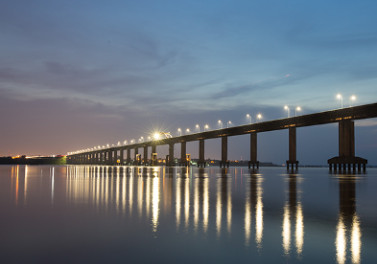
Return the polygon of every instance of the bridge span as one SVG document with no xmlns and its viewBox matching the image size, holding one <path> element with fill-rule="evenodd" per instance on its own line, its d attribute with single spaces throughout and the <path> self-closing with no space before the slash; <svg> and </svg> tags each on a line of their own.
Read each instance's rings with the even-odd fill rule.
<svg viewBox="0 0 377 264">
<path fill-rule="evenodd" d="M 186 142 L 199 141 L 199 157 L 198 166 L 205 166 L 205 139 L 221 138 L 221 160 L 220 167 L 229 167 L 228 152 L 228 137 L 247 134 L 250 134 L 250 153 L 249 168 L 259 168 L 259 162 L 257 158 L 257 137 L 258 133 L 285 129 L 289 129 L 289 153 L 287 163 L 287 169 L 298 169 L 298 162 L 296 152 L 296 132 L 297 128 L 332 123 L 338 123 L 339 136 L 339 155 L 328 160 L 329 168 L 332 171 L 361 171 L 361 167 L 365 173 L 367 161 L 366 159 L 355 156 L 355 147 L 354 120 L 373 118 L 377 117 L 377 103 L 357 106 L 286 118 L 219 129 L 152 141 L 85 151 L 67 155 L 67 162 L 70 164 L 105 164 L 109 165 L 120 164 L 143 164 L 156 165 L 157 159 L 157 146 L 164 145 L 169 145 L 169 154 L 166 158 L 166 165 L 170 166 L 174 166 L 174 144 L 181 144 L 180 165 L 188 166 L 188 162 L 186 150 Z M 143 160 L 138 152 L 140 148 L 144 149 Z M 151 148 L 151 156 L 148 158 L 148 149 Z M 131 157 L 131 150 L 134 150 L 134 158 Z"/>
</svg>

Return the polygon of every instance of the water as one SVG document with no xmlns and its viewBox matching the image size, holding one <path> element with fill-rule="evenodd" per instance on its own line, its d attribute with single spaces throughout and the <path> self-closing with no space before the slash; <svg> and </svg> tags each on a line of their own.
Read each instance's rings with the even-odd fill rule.
<svg viewBox="0 0 377 264">
<path fill-rule="evenodd" d="M 298 174 L 287 174 L 283 168 L 261 168 L 258 174 L 251 174 L 247 168 L 231 168 L 227 170 L 216 168 L 197 169 L 153 167 L 64 166 L 0 166 L 0 258 L 3 263 L 213 263 L 377 263 L 377 257 L 377 190 L 377 169 L 368 169 L 367 175 L 333 175 L 323 168 L 301 168 Z"/>
</svg>

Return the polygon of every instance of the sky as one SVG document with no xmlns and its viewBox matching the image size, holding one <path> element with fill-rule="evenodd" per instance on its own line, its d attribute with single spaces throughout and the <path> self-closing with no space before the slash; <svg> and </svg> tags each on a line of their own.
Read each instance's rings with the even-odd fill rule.
<svg viewBox="0 0 377 264">
<path fill-rule="evenodd" d="M 146 137 L 154 130 L 167 131 L 177 135 L 177 128 L 194 130 L 196 124 L 216 128 L 217 120 L 231 121 L 233 126 L 246 123 L 245 114 L 251 114 L 253 123 L 257 113 L 262 113 L 265 121 L 288 116 L 284 106 L 288 104 L 292 116 L 297 105 L 302 107 L 301 115 L 338 108 L 341 102 L 336 99 L 336 93 L 342 93 L 344 106 L 350 106 L 350 95 L 357 95 L 357 100 L 353 104 L 377 103 L 377 2 L 373 0 L 353 1 L 251 0 L 207 0 L 203 1 L 169 0 L 108 1 L 90 0 L 65 1 L 49 0 L 1 0 L 0 14 L 0 156 L 23 154 L 28 155 L 66 154 L 71 151 Z M 303 164 L 325 164 L 328 158 L 338 155 L 337 125 L 316 126 L 297 130 L 298 160 Z M 258 134 L 258 156 L 260 161 L 282 163 L 288 158 L 288 131 L 279 131 Z M 377 119 L 356 122 L 356 155 L 367 158 L 370 164 L 377 164 Z M 229 138 L 229 159 L 248 159 L 248 136 Z M 206 158 L 220 158 L 220 139 L 206 141 Z M 188 143 L 188 151 L 198 157 L 198 142 Z M 158 152 L 165 153 L 168 149 L 162 146 Z"/>
</svg>

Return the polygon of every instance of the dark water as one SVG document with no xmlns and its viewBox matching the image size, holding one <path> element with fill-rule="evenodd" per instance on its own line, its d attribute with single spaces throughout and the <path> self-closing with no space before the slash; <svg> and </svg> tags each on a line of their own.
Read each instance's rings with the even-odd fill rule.
<svg viewBox="0 0 377 264">
<path fill-rule="evenodd" d="M 217 168 L 198 169 L 150 167 L 64 166 L 0 166 L 0 263 L 314 263 L 377 263 L 377 170 L 369 169 L 367 175 L 332 175 L 325 169 L 300 169 L 298 174 L 287 174 L 283 168 L 261 168 L 258 174 L 251 174 L 247 168 L 231 168 L 225 171 Z"/>
</svg>

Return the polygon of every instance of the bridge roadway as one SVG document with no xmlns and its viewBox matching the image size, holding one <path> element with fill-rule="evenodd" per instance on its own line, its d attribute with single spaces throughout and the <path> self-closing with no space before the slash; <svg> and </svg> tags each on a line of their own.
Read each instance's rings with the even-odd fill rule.
<svg viewBox="0 0 377 264">
<path fill-rule="evenodd" d="M 196 133 L 153 141 L 143 142 L 127 145 L 112 147 L 68 155 L 68 162 L 76 164 L 80 163 L 101 164 L 116 164 L 113 157 L 120 158 L 123 165 L 123 153 L 126 149 L 128 154 L 127 163 L 131 162 L 130 152 L 131 148 L 135 150 L 135 160 L 138 153 L 138 148 L 144 148 L 144 162 L 148 161 L 148 147 L 152 147 L 152 151 L 151 164 L 155 161 L 156 146 L 163 145 L 169 145 L 169 152 L 167 164 L 172 166 L 175 158 L 169 158 L 174 156 L 174 144 L 181 143 L 181 161 L 184 166 L 186 162 L 186 142 L 199 141 L 199 166 L 204 166 L 205 162 L 204 155 L 204 139 L 222 138 L 222 153 L 221 166 L 230 166 L 227 157 L 227 137 L 248 134 L 250 134 L 250 161 L 249 165 L 254 168 L 259 166 L 257 159 L 257 133 L 286 129 L 289 129 L 289 158 L 287 161 L 287 168 L 292 167 L 297 169 L 298 163 L 296 159 L 296 128 L 333 123 L 339 123 L 339 156 L 328 160 L 330 169 L 334 166 L 334 170 L 351 169 L 352 164 L 354 171 L 357 164 L 359 171 L 362 164 L 365 168 L 366 160 L 355 156 L 354 145 L 354 120 L 367 119 L 377 117 L 377 103 L 372 104 L 361 105 L 299 116 L 237 126 Z"/>
</svg>

